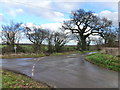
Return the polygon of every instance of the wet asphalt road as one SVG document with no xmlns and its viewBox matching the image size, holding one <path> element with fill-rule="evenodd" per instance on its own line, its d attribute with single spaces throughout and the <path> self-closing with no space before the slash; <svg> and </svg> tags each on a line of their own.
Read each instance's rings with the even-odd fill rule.
<svg viewBox="0 0 120 90">
<path fill-rule="evenodd" d="M 84 60 L 84 55 L 80 54 L 70 54 L 72 55 L 57 56 L 53 56 L 37 58 L 30 58 L 12 59 L 3 59 L 2 62 L 2 67 L 6 69 L 17 71 L 21 73 L 25 74 L 31 77 L 36 80 L 40 81 L 59 88 L 118 88 L 118 72 L 111 71 L 103 68 L 101 68 L 88 62 Z"/>
</svg>

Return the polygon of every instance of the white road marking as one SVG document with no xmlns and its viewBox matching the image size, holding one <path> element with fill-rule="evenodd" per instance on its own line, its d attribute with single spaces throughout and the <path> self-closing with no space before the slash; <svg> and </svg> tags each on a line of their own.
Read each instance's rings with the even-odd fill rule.
<svg viewBox="0 0 120 90">
<path fill-rule="evenodd" d="M 33 64 L 32 69 L 32 74 L 31 72 L 32 76 L 34 76 L 35 64 L 36 66 L 37 62 L 46 57 L 40 57 L 42 58 L 33 59 L 37 61 Z"/>
<path fill-rule="evenodd" d="M 32 71 L 32 76 L 34 76 L 34 73 Z"/>
<path fill-rule="evenodd" d="M 33 64 L 33 69 L 35 67 Z"/>
<path fill-rule="evenodd" d="M 34 70 L 35 69 L 32 69 L 32 73 Z"/>
</svg>

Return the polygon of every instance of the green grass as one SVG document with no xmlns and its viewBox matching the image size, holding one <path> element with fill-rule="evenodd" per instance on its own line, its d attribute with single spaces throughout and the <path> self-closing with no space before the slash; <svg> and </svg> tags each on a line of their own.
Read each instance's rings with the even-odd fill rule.
<svg viewBox="0 0 120 90">
<path fill-rule="evenodd" d="M 69 52 L 65 52 L 57 53 L 53 53 L 49 56 L 53 56 L 66 55 L 78 53 L 81 54 L 92 52 L 94 51 L 71 51 Z"/>
<path fill-rule="evenodd" d="M 57 53 L 53 53 L 49 56 L 54 56 L 67 55 L 77 53 L 81 53 L 81 51 L 71 51 L 69 52 L 65 52 Z"/>
<path fill-rule="evenodd" d="M 0 48 L 6 47 L 8 45 L 0 45 Z"/>
<path fill-rule="evenodd" d="M 46 55 L 42 53 L 40 54 L 29 53 L 25 54 L 23 53 L 21 54 L 15 54 L 17 55 L 13 54 L 7 54 L 0 56 L 0 58 L 1 58 L 5 59 L 3 58 L 7 59 L 8 57 L 8 59 L 13 58 L 36 58 L 46 56 Z"/>
<path fill-rule="evenodd" d="M 88 55 L 86 56 L 86 60 L 87 60 L 99 66 L 112 70 L 116 71 L 120 71 L 120 59 L 119 61 L 120 58 L 118 57 L 106 54 L 98 53 L 93 53 L 95 54 Z"/>
<path fill-rule="evenodd" d="M 25 53 L 19 54 L 14 55 L 16 54 L 7 54 L 0 56 L 0 57 L 4 59 L 5 57 L 6 59 L 9 58 L 7 59 L 14 58 L 36 58 L 46 56 L 53 56 L 66 55 L 76 53 L 82 53 L 79 51 L 73 51 L 69 52 L 65 52 L 57 53 L 47 54 L 43 53 L 37 54 L 31 53 L 23 54 Z"/>
<path fill-rule="evenodd" d="M 91 52 L 92 51 L 82 51 L 84 52 L 78 51 L 70 51 L 68 52 L 53 53 L 49 54 L 42 53 L 38 54 L 32 53 L 25 53 L 27 54 L 23 53 L 14 55 L 16 54 L 7 54 L 0 56 L 0 58 L 6 59 L 9 58 L 7 59 L 14 58 L 35 58 L 47 56 L 54 56 L 67 55 L 77 53 L 81 53 L 79 54 Z"/>
<path fill-rule="evenodd" d="M 31 45 L 20 45 L 20 46 L 24 52 L 32 53 L 34 50 L 33 46 Z"/>
<path fill-rule="evenodd" d="M 45 88 L 42 90 L 50 90 L 50 87 L 45 84 L 35 81 L 29 77 L 16 73 L 6 70 L 1 70 L 2 74 L 2 88 Z"/>
</svg>

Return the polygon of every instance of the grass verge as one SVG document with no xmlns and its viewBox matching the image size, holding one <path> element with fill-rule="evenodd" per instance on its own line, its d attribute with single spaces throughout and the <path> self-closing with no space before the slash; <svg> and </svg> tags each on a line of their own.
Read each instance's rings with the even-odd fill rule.
<svg viewBox="0 0 120 90">
<path fill-rule="evenodd" d="M 44 88 L 44 90 L 50 90 L 50 87 L 42 83 L 32 80 L 31 78 L 24 75 L 23 75 L 13 72 L 6 70 L 1 70 L 2 74 L 2 88 Z"/>
<path fill-rule="evenodd" d="M 27 54 L 23 53 L 19 54 L 9 54 L 1 55 L 0 58 L 6 59 L 19 58 L 33 58 L 42 57 L 46 55 L 42 53 L 40 54 L 28 53 Z"/>
<path fill-rule="evenodd" d="M 84 52 L 78 51 L 69 51 L 71 52 L 67 52 L 55 53 L 50 54 L 40 53 L 41 54 L 28 53 L 24 54 L 26 53 L 16 54 L 9 54 L 1 55 L 0 58 L 6 59 L 9 58 L 7 59 L 14 58 L 36 58 L 46 56 L 54 56 L 67 55 L 77 53 L 87 53 L 92 51 L 82 51 Z"/>
<path fill-rule="evenodd" d="M 118 57 L 106 54 L 98 53 L 93 53 L 95 54 L 91 54 L 86 56 L 86 60 L 90 61 L 90 62 L 102 67 L 109 69 L 109 70 L 120 71 L 120 59 L 119 61 L 120 58 Z"/>
</svg>

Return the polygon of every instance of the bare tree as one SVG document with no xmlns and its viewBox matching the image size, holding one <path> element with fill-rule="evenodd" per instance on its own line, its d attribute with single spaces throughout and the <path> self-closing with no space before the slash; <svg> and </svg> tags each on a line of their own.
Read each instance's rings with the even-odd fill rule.
<svg viewBox="0 0 120 90">
<path fill-rule="evenodd" d="M 22 23 L 17 23 L 11 22 L 10 25 L 3 25 L 2 28 L 2 39 L 3 43 L 7 43 L 6 44 L 11 46 L 12 47 L 16 44 L 18 44 L 20 39 L 20 33 L 23 29 L 21 26 Z"/>
<path fill-rule="evenodd" d="M 26 36 L 34 45 L 34 47 L 36 52 L 41 52 L 41 47 L 43 42 L 46 38 L 46 30 L 45 30 L 41 28 L 32 27 L 32 28 L 27 27 L 26 26 L 24 31 Z"/>
<path fill-rule="evenodd" d="M 67 34 L 63 32 L 55 32 L 54 35 L 54 47 L 56 52 L 57 52 L 61 51 L 62 47 L 69 41 Z"/>
<path fill-rule="evenodd" d="M 110 28 L 106 28 L 101 36 L 101 38 L 102 36 L 105 42 L 105 46 L 107 46 L 111 47 L 115 46 L 115 40 L 117 40 L 118 36 L 118 28 L 114 28 L 112 29 Z"/>
<path fill-rule="evenodd" d="M 51 53 L 54 51 L 53 43 L 54 37 L 54 32 L 49 30 L 46 30 L 46 39 L 48 46 L 48 52 Z"/>
<path fill-rule="evenodd" d="M 89 36 L 86 40 L 87 46 L 87 50 L 91 49 L 90 48 L 90 45 L 92 41 L 91 37 Z"/>
<path fill-rule="evenodd" d="M 101 50 L 101 48 L 104 43 L 104 39 L 101 37 L 97 37 L 99 38 L 95 37 L 91 39 L 93 40 L 92 41 L 94 45 L 95 45 L 97 50 Z"/>
<path fill-rule="evenodd" d="M 73 39 L 77 41 L 77 50 L 81 50 L 81 40 L 78 34 L 74 34 L 74 36 L 75 38 Z"/>
<path fill-rule="evenodd" d="M 86 38 L 90 36 L 90 35 L 94 35 L 98 34 L 101 35 L 105 28 L 110 26 L 112 25 L 112 21 L 105 19 L 107 18 L 102 18 L 102 19 L 93 14 L 93 12 L 89 11 L 87 12 L 82 9 L 78 9 L 80 10 L 73 11 L 71 14 L 70 20 L 64 21 L 63 25 L 62 26 L 63 29 L 68 30 L 69 30 L 73 33 L 75 33 L 79 34 L 79 35 L 81 42 L 81 46 L 82 50 L 86 50 L 87 43 L 86 42 Z"/>
</svg>

